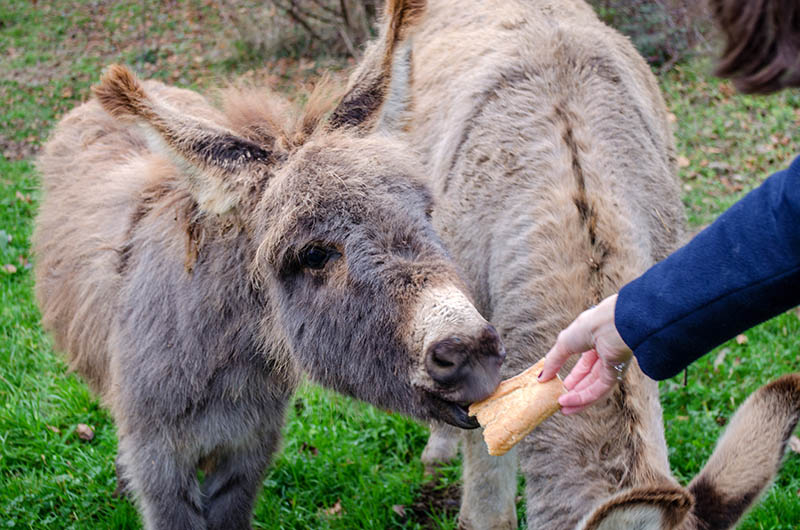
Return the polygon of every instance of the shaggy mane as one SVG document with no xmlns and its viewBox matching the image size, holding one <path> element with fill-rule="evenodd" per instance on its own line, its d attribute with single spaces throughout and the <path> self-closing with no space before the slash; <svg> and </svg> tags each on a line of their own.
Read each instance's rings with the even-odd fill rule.
<svg viewBox="0 0 800 530">
<path fill-rule="evenodd" d="M 269 149 L 289 150 L 303 144 L 313 134 L 340 99 L 343 91 L 341 84 L 332 80 L 326 73 L 310 93 L 301 93 L 298 99 L 307 101 L 302 107 L 262 85 L 254 85 L 241 82 L 229 85 L 221 90 L 219 97 L 222 109 L 231 127 L 236 133 Z"/>
</svg>

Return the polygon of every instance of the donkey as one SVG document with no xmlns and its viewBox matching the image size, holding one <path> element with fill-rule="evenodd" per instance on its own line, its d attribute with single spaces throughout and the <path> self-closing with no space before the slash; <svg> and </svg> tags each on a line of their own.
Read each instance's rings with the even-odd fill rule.
<svg viewBox="0 0 800 530">
<path fill-rule="evenodd" d="M 407 139 L 422 158 L 436 202 L 433 222 L 462 271 L 479 311 L 496 326 L 510 354 L 502 368 L 504 377 L 512 376 L 544 356 L 559 331 L 586 307 L 595 304 L 670 252 L 684 237 L 684 214 L 676 178 L 675 153 L 667 112 L 654 77 L 628 40 L 603 24 L 583 0 L 431 0 L 414 40 L 410 86 L 393 83 L 399 110 L 405 100 Z M 657 385 L 634 364 L 612 396 L 575 417 L 554 416 L 525 439 L 516 452 L 503 457 L 489 457 L 479 431 L 463 431 L 464 480 L 460 527 L 477 529 L 516 528 L 515 498 L 517 458 L 527 480 L 527 527 L 539 529 L 683 528 L 714 529 L 731 527 L 770 483 L 800 413 L 800 374 L 787 375 L 755 392 L 738 411 L 705 468 L 685 490 L 670 473 Z M 424 457 L 434 459 L 451 455 L 455 444 L 435 428 Z"/>
<path fill-rule="evenodd" d="M 197 93 L 139 79 L 122 66 L 110 66 L 89 100 L 62 119 L 39 161 L 44 193 L 34 233 L 36 292 L 44 324 L 73 369 L 81 375 L 114 416 L 119 440 L 117 467 L 120 486 L 134 495 L 147 529 L 249 529 L 252 505 L 265 469 L 277 447 L 285 408 L 302 370 L 326 386 L 382 407 L 467 428 L 475 427 L 464 406 L 487 395 L 497 386 L 505 353 L 496 331 L 476 311 L 430 220 L 432 202 L 414 158 L 385 132 L 392 130 L 392 110 L 386 106 L 392 82 L 407 74 L 409 36 L 421 18 L 421 1 L 390 0 L 386 9 L 386 27 L 336 106 L 318 94 L 312 97 L 304 113 L 292 121 L 282 103 L 258 90 L 229 90 L 223 97 L 221 111 Z M 206 472 L 200 485 L 197 468 Z"/>
</svg>

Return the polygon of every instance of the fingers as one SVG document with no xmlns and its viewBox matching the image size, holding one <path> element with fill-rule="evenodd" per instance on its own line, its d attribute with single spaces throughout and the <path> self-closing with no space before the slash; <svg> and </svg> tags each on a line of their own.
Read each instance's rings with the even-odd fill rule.
<svg viewBox="0 0 800 530">
<path fill-rule="evenodd" d="M 562 412 L 566 414 L 578 412 L 602 397 L 614 387 L 610 385 L 603 379 L 593 379 L 591 383 L 584 389 L 570 392 L 560 397 L 559 402 L 562 406 Z M 569 409 L 572 412 L 568 412 L 563 409 Z"/>
<path fill-rule="evenodd" d="M 559 398 L 559 403 L 562 407 L 562 413 L 567 415 L 579 412 L 596 401 L 603 397 L 614 388 L 617 383 L 616 374 L 613 368 L 599 358 L 595 358 L 597 359 L 588 375 L 575 384 L 575 386 L 566 394 Z"/>
<path fill-rule="evenodd" d="M 551 349 L 546 356 L 543 370 L 538 379 L 543 382 L 552 379 L 561 368 L 570 356 L 589 350 L 594 346 L 592 339 L 591 330 L 586 319 L 581 315 L 576 320 L 560 333 L 555 345 Z"/>
<path fill-rule="evenodd" d="M 561 341 L 557 341 L 551 350 L 547 353 L 542 371 L 538 377 L 539 381 L 544 382 L 553 378 L 558 372 L 566 361 L 572 354 L 569 350 L 566 349 Z"/>
<path fill-rule="evenodd" d="M 591 371 L 598 358 L 596 350 L 592 349 L 584 353 L 578 362 L 564 381 L 564 386 L 569 390 L 571 390 L 585 378 Z"/>
</svg>

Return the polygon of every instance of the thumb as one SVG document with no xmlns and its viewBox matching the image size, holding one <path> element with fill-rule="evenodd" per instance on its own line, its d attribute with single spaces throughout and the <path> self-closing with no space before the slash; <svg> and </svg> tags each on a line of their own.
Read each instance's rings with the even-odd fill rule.
<svg viewBox="0 0 800 530">
<path fill-rule="evenodd" d="M 585 320 L 579 316 L 572 324 L 559 334 L 556 343 L 546 355 L 543 370 L 538 379 L 543 382 L 552 379 L 562 367 L 569 357 L 573 355 L 582 353 L 593 348 L 593 343 L 590 329 L 585 324 Z"/>
</svg>

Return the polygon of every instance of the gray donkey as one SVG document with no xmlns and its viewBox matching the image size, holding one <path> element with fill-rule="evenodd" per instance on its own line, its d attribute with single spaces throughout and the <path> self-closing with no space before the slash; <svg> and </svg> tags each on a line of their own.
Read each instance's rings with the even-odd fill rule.
<svg viewBox="0 0 800 530">
<path fill-rule="evenodd" d="M 464 273 L 478 310 L 496 326 L 510 354 L 502 370 L 507 378 L 541 359 L 565 324 L 670 252 L 684 238 L 684 215 L 677 182 L 672 132 L 655 78 L 628 40 L 604 25 L 583 0 L 431 0 L 413 43 L 411 86 L 393 86 L 396 101 L 413 103 L 406 118 L 409 141 L 422 156 L 436 200 L 433 222 Z M 800 374 L 787 375 L 757 391 L 737 412 L 707 465 L 685 490 L 670 473 L 657 385 L 633 365 L 611 397 L 574 417 L 554 416 L 525 439 L 517 453 L 498 458 L 489 456 L 478 431 L 463 431 L 464 489 L 459 523 L 466 529 L 515 528 L 516 459 L 518 455 L 527 486 L 527 526 L 536 529 L 667 528 L 718 529 L 732 526 L 772 480 L 800 413 Z M 454 446 L 435 431 L 424 456 L 431 459 L 451 452 Z"/>
<path fill-rule="evenodd" d="M 464 406 L 489 394 L 498 383 L 504 352 L 496 331 L 477 313 L 431 224 L 431 197 L 408 150 L 381 132 L 392 130 L 392 110 L 385 105 L 392 81 L 407 74 L 409 34 L 421 16 L 422 2 L 391 0 L 386 9 L 386 28 L 336 106 L 314 95 L 303 114 L 293 120 L 281 102 L 256 90 L 229 90 L 219 111 L 198 94 L 152 82 L 139 82 L 125 67 L 112 66 L 94 90 L 95 98 L 69 113 L 60 123 L 39 161 L 45 192 L 35 227 L 36 292 L 45 324 L 74 370 L 81 374 L 114 416 L 119 439 L 118 470 L 119 483 L 134 495 L 148 529 L 233 529 L 250 527 L 252 505 L 266 467 L 278 444 L 285 407 L 302 370 L 326 386 L 386 408 L 463 427 L 475 427 Z M 197 481 L 197 468 L 206 470 L 202 485 Z"/>
</svg>

